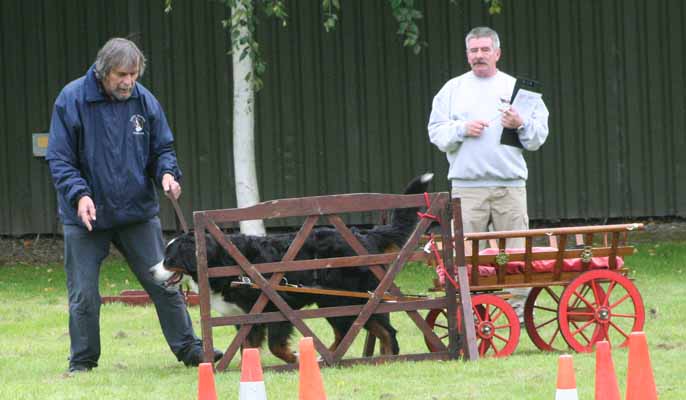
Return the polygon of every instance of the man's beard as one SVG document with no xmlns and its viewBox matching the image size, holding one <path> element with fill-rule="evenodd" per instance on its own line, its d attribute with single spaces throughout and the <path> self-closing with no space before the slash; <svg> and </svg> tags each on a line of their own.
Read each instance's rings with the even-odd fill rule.
<svg viewBox="0 0 686 400">
<path fill-rule="evenodd" d="M 116 90 L 112 91 L 112 95 L 116 100 L 120 101 L 124 101 L 128 99 L 131 95 L 132 93 L 132 89 L 126 91 L 120 90 Z"/>
</svg>

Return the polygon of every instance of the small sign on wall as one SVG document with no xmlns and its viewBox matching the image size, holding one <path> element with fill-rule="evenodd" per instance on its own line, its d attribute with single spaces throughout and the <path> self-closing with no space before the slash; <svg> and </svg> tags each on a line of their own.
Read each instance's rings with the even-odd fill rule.
<svg viewBox="0 0 686 400">
<path fill-rule="evenodd" d="M 47 151 L 48 143 L 49 133 L 32 133 L 33 139 L 33 155 L 36 157 L 45 157 Z"/>
</svg>

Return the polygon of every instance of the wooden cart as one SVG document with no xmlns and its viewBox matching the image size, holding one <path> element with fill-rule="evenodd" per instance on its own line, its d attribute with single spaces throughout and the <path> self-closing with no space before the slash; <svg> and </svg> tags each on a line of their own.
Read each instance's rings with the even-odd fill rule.
<svg viewBox="0 0 686 400">
<path fill-rule="evenodd" d="M 595 343 L 601 340 L 609 340 L 613 346 L 625 346 L 632 331 L 642 330 L 645 318 L 644 305 L 638 290 L 629 277 L 629 269 L 624 262 L 624 257 L 633 254 L 634 248 L 626 244 L 627 232 L 643 229 L 643 224 L 621 224 L 616 225 L 588 226 L 465 234 L 465 262 L 468 266 L 473 317 L 479 355 L 500 357 L 512 354 L 518 345 L 522 322 L 507 301 L 509 288 L 532 287 L 523 311 L 523 324 L 530 338 L 539 349 L 546 351 L 565 351 L 570 348 L 578 352 L 591 351 Z M 440 336 L 444 336 L 446 310 L 434 309 L 427 314 L 427 321 Z M 506 241 L 510 238 L 524 238 L 525 249 L 506 249 Z M 442 290 L 446 286 L 436 282 L 434 290 Z M 431 265 L 437 266 L 441 257 L 434 257 Z M 458 330 L 463 321 L 458 314 Z M 427 342 L 428 349 L 433 349 L 432 343 Z M 490 247 L 483 250 L 485 243 L 490 243 Z M 533 244 L 545 244 L 540 247 Z"/>
<path fill-rule="evenodd" d="M 288 320 L 305 336 L 311 336 L 324 365 L 345 365 L 362 362 L 375 363 L 397 360 L 454 359 L 476 360 L 480 356 L 507 356 L 517 347 L 521 328 L 515 312 L 507 302 L 507 288 L 533 287 L 525 308 L 524 324 L 535 345 L 544 350 L 590 350 L 595 342 L 606 338 L 614 345 L 624 345 L 630 331 L 642 329 L 644 318 L 643 304 L 637 289 L 627 277 L 628 271 L 621 258 L 633 253 L 633 248 L 625 244 L 627 231 L 643 228 L 640 224 L 544 229 L 510 232 L 472 233 L 463 238 L 459 200 L 451 200 L 448 192 L 421 195 L 353 194 L 275 200 L 240 209 L 196 211 L 194 215 L 202 331 L 205 359 L 211 361 L 213 345 L 212 328 L 227 325 L 241 325 L 216 368 L 224 371 L 236 354 L 253 325 Z M 281 262 L 251 264 L 223 234 L 222 228 L 245 219 L 301 218 L 303 224 Z M 429 207 L 403 248 L 393 253 L 369 254 L 345 223 L 342 215 L 420 206 Z M 367 320 L 374 313 L 404 312 L 421 332 L 429 349 L 429 353 L 373 356 L 374 338 L 368 335 L 362 358 L 344 357 Z M 372 293 L 344 292 L 322 288 L 292 288 L 281 284 L 281 279 L 286 271 L 357 267 L 370 266 L 380 283 Z M 219 317 L 210 315 L 209 278 L 239 275 L 248 276 L 262 294 L 248 315 Z M 441 259 L 448 276 L 456 284 L 439 287 L 445 292 L 434 297 L 420 298 L 406 295 L 393 282 L 407 261 L 434 261 Z M 306 238 L 320 219 L 337 229 L 357 255 L 330 259 L 294 260 Z M 364 297 L 367 303 L 360 305 L 298 310 L 291 309 L 279 294 L 284 291 L 301 291 L 306 293 L 312 290 L 334 296 Z M 335 348 L 328 348 L 306 323 L 308 319 L 355 315 L 353 327 Z M 207 268 L 205 233 L 211 234 L 239 265 Z M 443 244 L 428 256 L 421 248 L 421 241 L 431 222 L 438 223 Z M 505 248 L 506 238 L 523 237 L 527 245 L 518 255 Z M 567 249 L 567 237 L 581 235 L 587 244 L 580 248 Z M 479 255 L 480 244 L 495 240 L 495 253 Z M 472 264 L 483 266 L 487 273 L 468 273 Z M 534 243 L 541 238 L 547 239 L 548 248 L 536 248 Z M 546 261 L 552 265 L 550 271 L 541 271 L 539 263 Z M 278 312 L 264 312 L 269 301 L 278 308 Z M 295 364 L 268 368 L 293 369 Z M 603 259 L 607 260 L 607 266 L 597 268 Z M 593 245 L 601 236 L 602 244 Z M 507 273 L 515 267 L 517 273 Z M 462 324 L 471 319 L 474 324 Z M 568 270 L 570 265 L 579 270 Z"/>
</svg>

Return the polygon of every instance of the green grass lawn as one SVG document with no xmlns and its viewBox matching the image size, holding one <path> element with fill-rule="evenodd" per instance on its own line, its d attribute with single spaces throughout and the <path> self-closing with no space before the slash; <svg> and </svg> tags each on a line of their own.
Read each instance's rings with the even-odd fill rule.
<svg viewBox="0 0 686 400">
<path fill-rule="evenodd" d="M 0 265 L 0 291 L 3 300 L 0 306 L 0 399 L 197 399 L 197 370 L 185 367 L 175 359 L 164 341 L 153 308 L 110 304 L 102 306 L 101 333 L 103 352 L 98 369 L 72 378 L 65 377 L 69 344 L 67 328 L 68 317 L 64 274 L 61 265 Z M 540 352 L 523 332 L 515 354 L 505 359 L 483 359 L 476 362 L 452 361 L 398 362 L 384 365 L 321 369 L 328 399 L 554 399 L 558 354 Z M 646 330 L 657 387 L 661 400 L 686 398 L 686 388 L 681 380 L 686 374 L 686 334 L 682 328 L 686 305 L 686 286 L 684 272 L 686 261 L 686 243 L 669 243 L 660 245 L 640 244 L 638 253 L 625 261 L 634 270 L 632 277 L 641 292 L 646 308 Z M 117 294 L 124 289 L 140 288 L 123 262 L 109 258 L 101 273 L 101 291 L 103 295 Z M 265 370 L 265 382 L 269 400 L 296 399 L 298 395 L 298 372 L 276 373 Z M 579 399 L 593 399 L 594 393 L 595 354 L 573 354 Z M 426 352 L 424 341 L 418 330 L 404 313 L 393 313 L 393 323 L 399 330 L 400 351 L 404 354 Z M 402 272 L 397 282 L 407 293 L 425 293 L 430 284 L 433 272 L 420 265 L 412 265 Z M 230 371 L 215 375 L 219 399 L 238 399 L 239 375 L 238 360 L 233 360 Z M 627 349 L 613 349 L 613 357 L 622 394 L 626 385 Z M 235 331 L 232 327 L 215 328 L 214 335 L 216 347 L 227 347 Z M 308 320 L 308 324 L 326 342 L 332 339 L 325 322 Z M 363 335 L 359 336 L 347 356 L 358 357 L 362 352 Z M 262 349 L 262 365 L 277 365 L 281 362 Z M 190 314 L 199 333 L 199 309 L 193 306 Z M 297 346 L 298 337 L 294 337 L 293 346 Z"/>
</svg>

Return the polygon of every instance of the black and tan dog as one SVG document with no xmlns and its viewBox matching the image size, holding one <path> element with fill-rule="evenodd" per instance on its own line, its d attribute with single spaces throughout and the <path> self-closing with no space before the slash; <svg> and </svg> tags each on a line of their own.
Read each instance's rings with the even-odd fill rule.
<svg viewBox="0 0 686 400">
<path fill-rule="evenodd" d="M 375 291 L 379 281 L 367 267 L 296 271 L 286 273 L 284 279 L 290 285 L 362 292 Z M 389 224 L 375 226 L 370 229 L 350 229 L 370 254 L 382 253 L 395 247 L 402 247 L 417 224 L 417 208 L 395 209 Z M 197 267 L 195 253 L 195 240 L 193 234 L 184 234 L 170 241 L 165 249 L 165 259 L 150 269 L 156 279 L 171 285 L 179 282 L 182 276 L 189 276 L 197 283 Z M 212 309 L 223 316 L 241 315 L 248 313 L 262 292 L 249 286 L 235 284 L 239 277 L 220 277 L 210 279 Z M 230 240 L 252 264 L 281 261 L 294 238 L 296 233 L 282 233 L 260 237 L 237 234 L 226 235 Z M 336 229 L 328 227 L 315 227 L 309 235 L 298 254 L 295 260 L 342 257 L 357 255 Z M 253 326 L 243 346 L 248 347 L 261 347 L 267 334 L 270 351 L 277 357 L 289 363 L 297 363 L 297 357 L 290 349 L 289 340 L 293 330 L 292 324 L 287 321 Z M 365 299 L 283 291 L 279 293 L 292 309 L 299 309 L 313 304 L 323 307 L 364 304 Z M 380 340 L 382 355 L 399 354 L 396 330 L 391 324 L 389 314 L 373 314 L 365 325 L 365 329 Z M 206 238 L 208 267 L 237 265 L 232 257 L 208 234 Z M 330 348 L 334 350 L 352 326 L 356 316 L 326 318 L 334 330 L 335 339 Z M 418 194 L 426 191 L 434 174 L 427 173 L 413 179 L 405 189 L 405 194 Z M 266 312 L 279 310 L 270 302 L 265 308 Z"/>
</svg>

